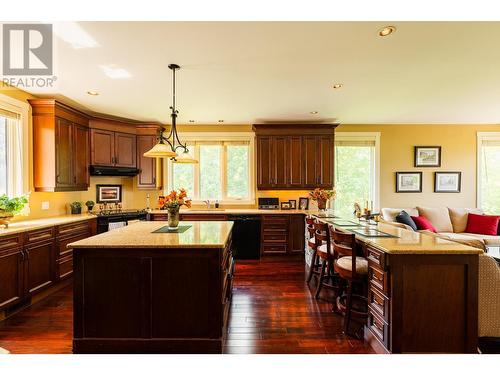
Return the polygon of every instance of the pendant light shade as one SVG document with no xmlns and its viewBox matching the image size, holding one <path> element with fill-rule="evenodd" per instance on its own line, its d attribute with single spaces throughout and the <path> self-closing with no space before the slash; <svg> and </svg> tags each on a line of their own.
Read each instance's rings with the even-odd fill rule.
<svg viewBox="0 0 500 375">
<path fill-rule="evenodd" d="M 143 154 L 144 157 L 161 158 L 170 158 L 173 162 L 184 163 L 199 163 L 190 153 L 186 143 L 182 143 L 179 138 L 179 135 L 177 131 L 176 121 L 178 114 L 175 104 L 176 92 L 175 90 L 176 86 L 175 72 L 180 69 L 180 66 L 176 64 L 169 64 L 168 68 L 172 70 L 173 80 L 173 85 L 172 96 L 173 102 L 171 108 L 171 120 L 172 122 L 170 131 L 167 137 L 164 134 L 165 128 L 161 128 L 158 134 L 158 143 L 150 150 Z M 180 148 L 180 155 L 177 153 Z"/>
<path fill-rule="evenodd" d="M 177 157 L 177 156 L 176 152 L 172 151 L 171 147 L 168 145 L 160 141 L 160 142 L 156 144 L 153 148 L 143 154 L 143 156 L 147 157 L 156 158 L 162 158 Z"/>
<path fill-rule="evenodd" d="M 197 160 L 193 157 L 189 151 L 185 151 L 178 156 L 173 161 L 177 163 L 182 163 L 186 164 L 191 163 L 195 164 L 198 163 L 198 160 Z"/>
</svg>

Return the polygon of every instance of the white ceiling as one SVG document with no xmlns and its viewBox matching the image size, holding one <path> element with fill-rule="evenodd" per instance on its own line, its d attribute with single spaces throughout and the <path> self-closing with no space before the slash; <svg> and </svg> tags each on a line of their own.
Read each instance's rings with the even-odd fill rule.
<svg viewBox="0 0 500 375">
<path fill-rule="evenodd" d="M 215 123 L 222 118 L 226 124 L 248 124 L 265 121 L 335 120 L 345 124 L 406 123 L 500 123 L 500 22 L 480 23 L 472 22 L 150 22 L 83 22 L 78 24 L 97 45 L 85 48 L 77 48 L 62 39 L 75 39 L 72 24 L 54 25 L 58 32 L 55 55 L 57 86 L 52 90 L 26 90 L 35 94 L 57 95 L 79 103 L 88 110 L 139 120 L 169 122 L 169 107 L 171 103 L 171 71 L 166 67 L 170 62 L 182 65 L 177 77 L 177 103 L 180 124 L 192 119 L 198 124 Z M 113 79 L 106 76 L 101 66 L 124 69 L 130 73 L 130 78 Z M 386 38 L 379 37 L 377 31 L 386 24 L 396 25 L 398 31 Z M 93 98 L 85 93 L 94 89 L 101 94 Z M 339 91 L 331 88 L 338 82 L 344 85 Z M 315 116 L 309 111 L 319 111 Z"/>
</svg>

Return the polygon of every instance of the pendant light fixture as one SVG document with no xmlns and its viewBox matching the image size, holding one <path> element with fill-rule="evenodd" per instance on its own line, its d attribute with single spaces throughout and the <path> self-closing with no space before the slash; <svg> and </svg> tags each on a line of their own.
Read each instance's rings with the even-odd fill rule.
<svg viewBox="0 0 500 375">
<path fill-rule="evenodd" d="M 178 112 L 175 107 L 175 88 L 176 90 L 175 72 L 180 69 L 180 66 L 176 64 L 169 64 L 168 67 L 172 70 L 173 76 L 173 103 L 171 107 L 171 122 L 172 122 L 170 131 L 167 137 L 164 136 L 165 128 L 161 126 L 158 136 L 158 143 L 150 150 L 142 154 L 146 157 L 165 158 L 170 158 L 173 162 L 184 163 L 199 163 L 190 153 L 186 143 L 183 144 L 180 140 L 177 132 L 176 121 Z"/>
</svg>

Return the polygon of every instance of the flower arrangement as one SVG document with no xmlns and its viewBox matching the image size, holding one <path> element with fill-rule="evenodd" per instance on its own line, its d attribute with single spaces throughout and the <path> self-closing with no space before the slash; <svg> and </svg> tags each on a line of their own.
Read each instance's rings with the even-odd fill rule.
<svg viewBox="0 0 500 375">
<path fill-rule="evenodd" d="M 311 199 L 315 201 L 322 200 L 327 200 L 331 198 L 335 199 L 336 197 L 336 192 L 335 188 L 331 190 L 328 190 L 317 188 L 310 192 L 309 191 L 309 195 Z"/>
<path fill-rule="evenodd" d="M 186 190 L 181 188 L 178 193 L 176 190 L 172 190 L 169 195 L 159 197 L 158 202 L 159 208 L 162 209 L 179 208 L 184 205 L 189 208 L 191 207 L 191 199 L 187 199 L 187 194 Z"/>
</svg>

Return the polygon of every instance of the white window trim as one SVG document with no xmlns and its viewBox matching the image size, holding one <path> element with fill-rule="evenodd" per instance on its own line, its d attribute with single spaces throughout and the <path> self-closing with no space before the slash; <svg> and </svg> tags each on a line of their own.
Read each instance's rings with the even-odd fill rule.
<svg viewBox="0 0 500 375">
<path fill-rule="evenodd" d="M 371 172 L 374 176 L 375 182 L 371 192 L 371 193 L 374 198 L 374 210 L 379 211 L 380 209 L 380 138 L 381 132 L 335 132 L 335 140 L 342 141 L 375 141 L 374 154 L 374 164 L 371 166 L 372 170 Z"/>
<path fill-rule="evenodd" d="M 29 104 L 2 94 L 0 94 L 0 107 L 12 112 L 19 114 L 20 118 L 20 124 L 22 127 L 22 161 L 23 174 L 22 175 L 22 186 L 23 194 L 29 194 L 30 186 L 30 179 L 29 177 L 31 173 L 29 163 L 29 112 L 30 108 Z M 8 181 L 8 184 L 12 186 L 12 181 Z"/>
<path fill-rule="evenodd" d="M 476 208 L 482 208 L 481 205 L 482 177 L 481 173 L 482 169 L 482 151 L 483 141 L 500 141 L 500 132 L 477 132 L 477 157 L 476 183 L 477 181 L 476 190 Z"/>
<path fill-rule="evenodd" d="M 255 204 L 255 192 L 256 188 L 255 179 L 255 132 L 233 132 L 229 133 L 225 132 L 183 132 L 180 136 L 182 142 L 207 141 L 227 142 L 236 141 L 242 141 L 249 142 L 249 152 L 248 159 L 249 167 L 249 199 L 227 199 L 227 198 L 220 200 L 220 204 L 233 205 L 251 205 Z M 166 191 L 164 188 L 164 194 L 168 194 L 172 189 L 171 183 L 173 170 L 171 160 L 164 164 L 164 175 L 167 176 Z M 223 168 L 222 172 L 222 187 L 223 191 L 226 191 L 226 181 Z M 199 164 L 195 164 L 195 184 L 196 186 L 199 173 L 198 172 Z M 192 201 L 194 205 L 203 204 L 203 200 L 197 199 Z M 224 153 L 222 153 L 222 158 L 224 158 Z M 199 155 L 194 156 L 199 159 Z"/>
</svg>

